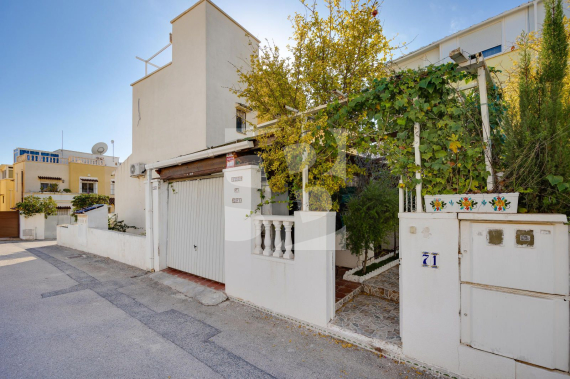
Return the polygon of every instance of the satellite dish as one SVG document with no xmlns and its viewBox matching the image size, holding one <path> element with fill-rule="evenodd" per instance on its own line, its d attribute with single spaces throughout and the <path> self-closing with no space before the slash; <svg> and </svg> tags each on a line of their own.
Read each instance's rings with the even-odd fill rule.
<svg viewBox="0 0 570 379">
<path fill-rule="evenodd" d="M 107 144 L 103 142 L 98 142 L 100 143 L 96 143 L 92 148 L 92 153 L 95 154 L 103 155 L 108 149 L 108 148 Z"/>
</svg>

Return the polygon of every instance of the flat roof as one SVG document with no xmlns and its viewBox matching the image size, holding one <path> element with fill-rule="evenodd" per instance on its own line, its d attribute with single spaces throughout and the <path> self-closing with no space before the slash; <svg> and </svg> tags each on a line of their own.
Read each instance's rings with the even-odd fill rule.
<svg viewBox="0 0 570 379">
<path fill-rule="evenodd" d="M 507 15 L 523 9 L 527 7 L 533 6 L 534 1 L 529 1 L 509 10 L 503 12 L 497 15 L 487 19 L 481 22 L 442 38 L 400 57 L 392 61 L 394 63 L 410 58 L 419 54 L 425 52 L 450 39 L 455 38 L 460 35 L 464 34 L 478 28 L 497 20 Z M 543 2 L 542 0 L 538 0 L 537 3 Z"/>
<path fill-rule="evenodd" d="M 214 7 L 220 12 L 224 15 L 230 20 L 243 30 L 256 41 L 259 43 L 262 42 L 234 19 L 231 17 L 215 4 L 210 0 L 200 0 L 189 8 L 177 16 L 172 20 L 171 19 L 171 24 L 173 23 L 186 14 L 196 7 L 200 4 L 206 1 Z"/>
</svg>

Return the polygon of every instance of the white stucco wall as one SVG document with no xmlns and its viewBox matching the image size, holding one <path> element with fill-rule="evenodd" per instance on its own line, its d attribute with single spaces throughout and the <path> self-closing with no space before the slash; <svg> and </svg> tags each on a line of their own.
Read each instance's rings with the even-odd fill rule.
<svg viewBox="0 0 570 379">
<path fill-rule="evenodd" d="M 130 178 L 129 167 L 134 163 L 150 163 L 191 153 L 225 142 L 226 128 L 235 128 L 235 104 L 237 97 L 229 92 L 228 88 L 237 83 L 236 68 L 229 63 L 241 64 L 243 58 L 247 59 L 251 51 L 244 30 L 208 1 L 203 1 L 172 22 L 172 63 L 133 84 L 132 113 L 132 153 L 116 170 L 116 212 L 120 220 L 124 220 L 127 224 L 139 227 L 145 227 L 144 203 L 144 178 Z M 230 136 L 234 139 L 244 136 L 234 133 Z"/>
<path fill-rule="evenodd" d="M 524 271 L 515 269 L 531 254 L 545 256 L 552 250 L 566 259 L 564 265 L 566 281 L 568 277 L 568 228 L 562 224 L 566 218 L 558 215 L 529 215 L 470 214 L 464 215 L 425 213 L 400 213 L 400 255 L 401 259 L 400 280 L 400 332 L 405 355 L 431 365 L 439 367 L 469 378 L 522 378 L 569 377 L 565 374 L 519 363 L 524 361 L 545 367 L 567 370 L 569 337 L 568 304 L 563 295 L 544 294 L 467 282 L 481 277 L 474 275 L 471 279 L 463 277 L 459 262 L 467 262 L 472 255 L 484 256 L 490 246 L 475 247 L 466 240 L 485 239 L 486 229 L 505 229 L 505 244 L 501 246 L 501 254 L 505 254 L 516 239 L 507 232 L 517 222 L 523 223 L 522 229 L 537 228 L 535 248 L 526 250 L 518 249 L 518 256 L 512 257 L 507 270 L 492 271 L 503 263 L 498 259 L 489 258 L 478 269 L 486 272 L 495 272 L 495 276 L 508 275 L 525 275 Z M 484 232 L 477 230 L 470 236 L 464 225 L 468 217 L 488 224 Z M 566 228 L 565 233 L 547 233 L 552 223 Z M 554 247 L 543 242 L 551 236 L 557 241 Z M 432 253 L 437 253 L 437 268 L 432 267 Z M 424 251 L 429 254 L 428 266 L 423 266 Z M 555 271 L 549 259 L 543 259 L 542 264 L 551 266 L 551 272 Z M 460 221 L 462 225 L 460 243 Z M 538 269 L 535 275 L 541 275 Z"/>
<path fill-rule="evenodd" d="M 69 188 L 69 168 L 67 164 L 61 164 L 37 162 L 25 162 L 17 164 L 18 168 L 24 167 L 24 196 L 26 196 L 32 192 L 40 192 L 40 183 L 43 182 L 54 183 L 58 184 L 59 190 L 63 190 L 65 188 Z M 38 178 L 39 176 L 60 177 L 64 181 L 43 181 Z M 18 194 L 21 194 L 21 178 L 19 178 L 17 197 L 16 201 L 20 201 Z M 19 171 L 19 176 L 21 176 L 23 172 Z"/>
<path fill-rule="evenodd" d="M 42 240 L 46 238 L 45 235 L 45 216 L 43 213 L 39 213 L 27 218 L 20 214 L 19 226 L 20 228 L 20 238 L 25 240 L 32 239 Z M 28 236 L 24 236 L 24 230 L 33 230 L 32 235 Z"/>
<path fill-rule="evenodd" d="M 225 208 L 225 278 L 226 292 L 229 296 L 240 299 L 272 311 L 323 327 L 334 317 L 334 241 L 335 212 L 295 212 L 295 256 L 293 260 L 253 254 L 254 246 L 254 229 L 252 217 L 244 217 L 260 202 L 257 189 L 261 187 L 261 178 L 257 166 L 246 166 L 225 170 L 224 190 Z M 231 200 L 237 197 L 241 198 L 241 203 L 235 203 Z M 242 181 L 232 181 L 231 177 L 241 177 Z M 239 196 L 234 191 L 235 187 L 239 189 Z"/>
<path fill-rule="evenodd" d="M 106 230 L 101 230 L 87 227 L 84 223 L 83 225 L 61 225 L 57 227 L 57 241 L 58 245 L 78 250 L 105 257 L 145 270 L 149 270 L 148 261 L 145 254 L 146 250 L 145 245 L 146 238 L 142 236 Z"/>
<path fill-rule="evenodd" d="M 207 146 L 214 146 L 245 137 L 235 131 L 236 119 L 235 102 L 245 102 L 227 89 L 238 85 L 238 74 L 235 66 L 244 67 L 249 60 L 250 55 L 257 51 L 257 42 L 246 34 L 244 30 L 234 22 L 232 22 L 211 3 L 205 2 L 206 6 L 206 55 L 207 99 L 206 103 L 207 111 L 207 133 L 206 140 Z M 253 42 L 253 46 L 249 46 L 249 42 Z"/>
</svg>

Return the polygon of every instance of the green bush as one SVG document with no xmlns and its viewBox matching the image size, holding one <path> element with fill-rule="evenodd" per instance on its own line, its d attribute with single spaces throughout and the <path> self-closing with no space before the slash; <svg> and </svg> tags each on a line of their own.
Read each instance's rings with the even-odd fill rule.
<svg viewBox="0 0 570 379">
<path fill-rule="evenodd" d="M 71 190 L 68 188 L 66 188 L 62 190 L 64 193 L 71 193 Z"/>
<path fill-rule="evenodd" d="M 47 198 L 42 198 L 35 196 L 26 196 L 23 201 L 16 204 L 16 208 L 26 219 L 36 214 L 44 213 L 45 218 L 51 215 L 57 215 L 57 204 L 51 196 Z"/>
<path fill-rule="evenodd" d="M 568 95 L 568 88 L 563 87 L 570 79 L 568 59 L 569 55 L 569 38 L 564 25 L 563 5 L 561 0 L 549 0 L 544 2 L 546 13 L 541 40 L 538 46 L 534 46 L 525 34 L 520 41 L 520 60 L 516 79 L 518 104 L 512 104 L 513 111 L 505 123 L 505 155 L 504 186 L 507 191 L 520 191 L 519 212 L 544 213 L 564 213 L 570 216 L 570 103 Z"/>
<path fill-rule="evenodd" d="M 109 196 L 102 195 L 96 194 L 82 194 L 74 197 L 72 201 L 73 208 L 73 212 L 88 207 L 99 204 L 109 204 Z"/>
<path fill-rule="evenodd" d="M 127 225 L 123 220 L 118 221 L 116 215 L 113 217 L 109 217 L 108 220 L 108 230 L 111 230 L 121 232 L 126 232 L 129 228 L 136 229 L 138 229 L 136 227 Z"/>
<path fill-rule="evenodd" d="M 381 249 L 381 245 L 385 243 L 390 232 L 393 232 L 398 222 L 398 193 L 396 189 L 387 185 L 387 182 L 372 181 L 365 187 L 361 193 L 351 199 L 347 206 L 347 210 L 342 217 L 347 230 L 345 242 L 346 247 L 353 255 L 360 256 L 364 254 L 364 262 L 368 262 L 368 250 L 377 251 Z M 362 271 L 362 275 L 366 274 L 366 266 L 364 263 Z"/>
</svg>

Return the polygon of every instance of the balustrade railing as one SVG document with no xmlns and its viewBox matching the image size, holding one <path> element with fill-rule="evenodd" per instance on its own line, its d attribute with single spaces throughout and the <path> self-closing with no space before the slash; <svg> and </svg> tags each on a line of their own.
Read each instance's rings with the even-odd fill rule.
<svg viewBox="0 0 570 379">
<path fill-rule="evenodd" d="M 95 159 L 91 158 L 79 157 L 72 156 L 68 158 L 70 164 L 71 163 L 79 163 L 92 165 L 105 166 L 105 162 L 104 159 L 96 158 Z"/>
<path fill-rule="evenodd" d="M 294 259 L 293 242 L 292 230 L 294 225 L 294 216 L 262 215 L 254 216 L 254 222 L 256 231 L 255 238 L 254 254 L 286 259 Z"/>
<path fill-rule="evenodd" d="M 47 163 L 66 164 L 68 163 L 67 159 L 65 159 L 58 157 L 54 157 L 44 156 L 32 154 L 24 154 L 17 157 L 16 160 L 17 163 L 24 162 L 38 162 Z"/>
</svg>

